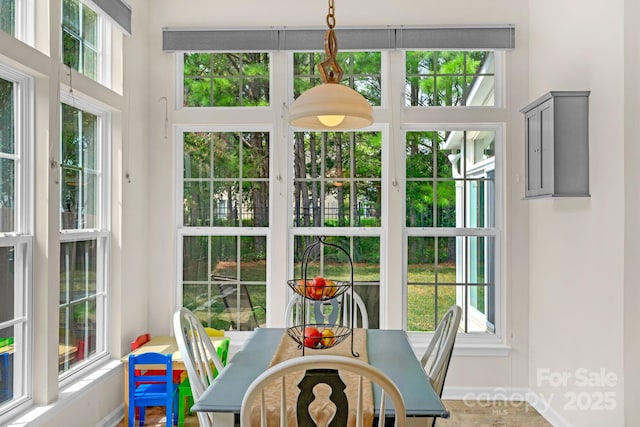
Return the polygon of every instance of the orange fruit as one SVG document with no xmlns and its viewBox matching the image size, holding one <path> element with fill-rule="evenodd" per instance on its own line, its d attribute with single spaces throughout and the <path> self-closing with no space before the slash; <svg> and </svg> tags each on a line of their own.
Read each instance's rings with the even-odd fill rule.
<svg viewBox="0 0 640 427">
<path fill-rule="evenodd" d="M 332 347 L 335 343 L 335 337 L 333 331 L 330 329 L 325 328 L 322 332 L 322 345 L 325 349 L 326 348 Z"/>
<path fill-rule="evenodd" d="M 332 298 L 336 295 L 337 291 L 337 286 L 335 282 L 331 280 L 327 279 L 325 281 L 324 296 L 327 298 Z"/>
<path fill-rule="evenodd" d="M 301 279 L 296 282 L 296 286 L 295 287 L 297 292 L 301 295 L 305 295 L 305 281 Z M 307 290 L 310 285 L 312 283 L 309 281 L 307 281 Z"/>
</svg>

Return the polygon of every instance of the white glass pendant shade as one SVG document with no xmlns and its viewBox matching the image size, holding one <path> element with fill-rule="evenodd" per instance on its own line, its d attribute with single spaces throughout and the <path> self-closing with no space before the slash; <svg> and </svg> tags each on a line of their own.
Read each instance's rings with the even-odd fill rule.
<svg viewBox="0 0 640 427">
<path fill-rule="evenodd" d="M 299 96 L 292 105 L 289 111 L 289 121 L 292 126 L 308 129 L 325 131 L 338 130 L 350 130 L 366 127 L 373 124 L 372 107 L 363 96 L 351 88 L 337 83 L 325 83 L 310 89 Z"/>
</svg>

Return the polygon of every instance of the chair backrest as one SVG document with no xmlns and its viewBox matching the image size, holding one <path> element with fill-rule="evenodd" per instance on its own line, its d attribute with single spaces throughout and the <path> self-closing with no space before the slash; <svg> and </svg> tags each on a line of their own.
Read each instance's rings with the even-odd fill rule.
<svg viewBox="0 0 640 427">
<path fill-rule="evenodd" d="M 209 385 L 213 382 L 217 372 L 222 372 L 224 366 L 202 324 L 198 318 L 189 310 L 185 308 L 181 308 L 174 313 L 173 325 L 177 343 L 186 368 L 194 400 L 197 401 Z M 211 426 L 212 422 L 210 414 L 199 411 L 198 416 L 200 426 Z"/>
<path fill-rule="evenodd" d="M 131 343 L 131 351 L 133 351 L 150 341 L 150 333 L 146 333 L 139 336 L 134 340 Z"/>
<path fill-rule="evenodd" d="M 139 355 L 130 354 L 128 368 L 129 384 L 141 383 L 144 379 L 144 383 L 163 384 L 167 384 L 167 392 L 171 392 L 173 380 L 172 375 L 172 355 L 153 352 L 138 354 Z M 136 367 L 140 365 L 162 365 L 162 369 L 157 369 L 153 368 L 153 371 L 159 373 L 156 375 L 151 375 L 143 376 L 143 374 L 149 367 L 142 370 Z M 135 387 L 129 387 L 130 393 L 135 393 Z"/>
<path fill-rule="evenodd" d="M 375 367 L 355 358 L 333 355 L 315 355 L 288 359 L 266 370 L 251 383 L 244 396 L 241 407 L 240 422 L 241 427 L 252 427 L 252 408 L 255 401 L 263 402 L 260 406 L 260 418 L 262 426 L 267 426 L 267 416 L 264 409 L 264 389 L 275 381 L 279 381 L 284 385 L 284 376 L 297 371 L 307 371 L 305 377 L 299 382 L 300 393 L 296 407 L 296 416 L 299 425 L 314 425 L 308 410 L 309 405 L 314 399 L 313 386 L 318 383 L 328 384 L 332 388 L 331 401 L 336 405 L 336 412 L 333 417 L 332 425 L 347 425 L 347 408 L 343 405 L 351 406 L 355 405 L 356 419 L 356 427 L 362 426 L 363 420 L 363 396 L 365 383 L 362 379 L 369 379 L 373 385 L 377 385 L 381 390 L 378 412 L 379 416 L 379 426 L 385 426 L 386 416 L 395 414 L 395 427 L 403 427 L 406 422 L 406 411 L 403 397 L 394 382 L 385 374 Z M 328 376 L 323 370 L 336 370 L 340 373 L 351 372 L 358 375 L 357 402 L 348 402 L 344 390 L 344 384 L 334 386 L 331 380 L 324 381 Z M 281 387 L 280 417 L 281 425 L 286 425 L 287 409 L 285 387 Z M 391 400 L 393 407 L 393 413 L 387 406 L 387 397 Z M 311 373 L 314 379 L 311 384 L 307 383 Z M 314 370 L 321 370 L 318 374 L 313 375 Z"/>
<path fill-rule="evenodd" d="M 129 411 L 128 415 L 130 422 L 135 419 L 135 407 L 158 406 L 166 406 L 167 420 L 173 419 L 174 395 L 174 390 L 172 364 L 172 355 L 153 352 L 138 354 L 139 355 L 130 354 L 128 359 L 129 393 Z M 150 370 L 154 373 L 149 375 Z M 143 419 L 141 415 L 141 424 Z M 145 365 L 143 369 L 140 368 Z"/>
<path fill-rule="evenodd" d="M 447 371 L 451 357 L 462 313 L 462 309 L 458 305 L 454 305 L 447 310 L 442 318 L 421 360 L 421 363 L 428 375 L 437 394 L 441 396 Z"/>
<path fill-rule="evenodd" d="M 351 291 L 349 290 L 339 297 L 328 301 L 312 301 L 304 299 L 296 293 L 289 301 L 285 311 L 285 319 L 287 327 L 309 323 L 312 310 L 315 317 L 314 323 L 336 324 L 338 321 L 338 315 L 341 314 L 341 324 L 349 325 L 350 321 L 350 309 Z M 366 307 L 361 297 L 354 290 L 353 297 L 355 310 L 354 327 L 368 329 L 368 316 Z M 310 302 L 313 304 L 306 309 L 307 320 L 302 319 L 302 303 Z M 324 308 L 327 305 L 331 305 L 331 311 L 326 315 Z"/>
</svg>

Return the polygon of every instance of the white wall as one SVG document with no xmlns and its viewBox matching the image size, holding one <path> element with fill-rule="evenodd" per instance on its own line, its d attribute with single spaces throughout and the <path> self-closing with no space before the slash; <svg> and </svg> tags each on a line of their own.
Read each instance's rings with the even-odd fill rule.
<svg viewBox="0 0 640 427">
<path fill-rule="evenodd" d="M 637 24 L 637 18 L 640 14 L 640 1 L 625 0 L 625 28 L 624 101 L 625 105 L 624 130 L 625 204 L 625 234 L 624 321 L 624 413 L 626 426 L 640 425 L 640 407 L 637 403 L 637 398 L 640 394 L 640 339 L 638 339 L 638 325 L 640 325 L 640 311 L 637 306 L 640 299 L 640 286 L 638 286 L 640 271 L 640 224 L 637 217 L 640 210 L 640 197 L 638 197 L 638 184 L 640 180 L 640 145 L 637 140 L 640 133 L 640 82 L 640 28 Z"/>
<path fill-rule="evenodd" d="M 625 198 L 625 126 L 624 113 L 625 85 L 621 75 L 624 65 L 624 1 L 578 1 L 530 0 L 529 71 L 529 91 L 531 100 L 550 90 L 590 90 L 590 198 L 563 200 L 529 200 L 530 298 L 529 302 L 530 354 L 529 386 L 549 402 L 554 410 L 570 423 L 577 426 L 623 425 L 624 400 L 623 337 L 624 278 Z M 605 373 L 617 378 L 603 387 L 581 386 L 578 368 L 589 374 Z M 597 402 L 600 397 L 608 399 L 601 403 L 606 407 L 616 406 L 610 410 L 572 410 L 572 398 L 578 399 L 577 408 L 590 407 L 589 401 Z M 542 376 L 542 369 L 546 374 L 567 376 L 564 385 Z"/>
<path fill-rule="evenodd" d="M 114 229 L 113 258 L 116 280 L 112 289 L 112 310 L 113 328 L 111 352 L 118 358 L 130 351 L 130 342 L 139 335 L 149 330 L 149 314 L 148 296 L 149 290 L 148 268 L 150 261 L 149 219 L 150 211 L 148 202 L 150 157 L 149 152 L 153 150 L 154 142 L 149 135 L 149 106 L 150 102 L 149 84 L 148 28 L 147 21 L 149 13 L 147 0 L 126 0 L 132 6 L 132 36 L 124 38 L 124 58 L 123 105 L 126 112 L 122 118 L 123 129 L 122 142 L 113 155 L 113 215 L 112 220 Z"/>
</svg>

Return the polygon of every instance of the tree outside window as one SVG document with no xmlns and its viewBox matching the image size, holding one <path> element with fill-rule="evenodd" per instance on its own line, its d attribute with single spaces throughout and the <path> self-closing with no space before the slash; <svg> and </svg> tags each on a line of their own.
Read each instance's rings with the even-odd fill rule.
<svg viewBox="0 0 640 427">
<path fill-rule="evenodd" d="M 62 56 L 64 64 L 76 70 L 86 76 L 94 80 L 99 80 L 100 38 L 100 29 L 101 19 L 99 15 L 83 3 L 77 0 L 63 0 L 62 8 Z"/>
<path fill-rule="evenodd" d="M 15 36 L 16 5 L 16 0 L 0 0 L 0 29 L 10 35 Z"/>
<path fill-rule="evenodd" d="M 267 240 L 265 235 L 255 234 L 256 229 L 266 229 L 269 225 L 269 132 L 183 132 L 183 213 L 184 235 L 182 239 L 183 253 L 182 305 L 194 312 L 206 326 L 224 330 L 251 330 L 266 323 L 266 257 Z M 197 235 L 192 235 L 188 228 L 198 227 Z M 241 231 L 251 229 L 248 235 Z"/>
<path fill-rule="evenodd" d="M 493 52 L 483 51 L 407 51 L 406 56 L 405 106 L 490 106 L 494 105 L 493 90 L 495 81 L 494 58 Z"/>
<path fill-rule="evenodd" d="M 399 270 L 383 265 L 388 247 L 382 247 L 387 227 L 395 221 L 404 223 L 403 237 L 387 236 L 389 241 L 407 251 L 402 273 L 406 283 L 384 283 L 390 290 L 407 296 L 406 326 L 408 331 L 432 331 L 451 303 L 465 307 L 461 331 L 494 333 L 495 324 L 497 230 L 494 218 L 496 207 L 496 137 L 498 126 L 469 123 L 439 129 L 408 108 L 403 109 L 418 121 L 397 123 L 405 140 L 391 141 L 395 134 L 379 129 L 355 132 L 314 132 L 293 130 L 289 144 L 292 163 L 285 175 L 291 180 L 290 217 L 271 218 L 259 212 L 269 204 L 268 145 L 257 143 L 266 138 L 258 132 L 185 131 L 182 146 L 184 156 L 181 207 L 184 225 L 177 230 L 181 236 L 183 272 L 182 295 L 184 305 L 203 312 L 203 323 L 228 328 L 253 328 L 247 323 L 222 323 L 219 314 L 229 309 L 222 288 L 226 280 L 233 290 L 237 320 L 246 304 L 257 306 L 266 300 L 258 287 L 268 282 L 261 246 L 268 238 L 273 223 L 289 227 L 294 276 L 305 248 L 321 235 L 346 249 L 354 264 L 354 287 L 366 302 L 371 326 L 380 325 L 382 272 Z M 383 88 L 392 78 L 382 70 L 390 57 L 383 52 L 340 52 L 337 59 L 345 73 L 341 83 L 358 90 L 375 108 L 388 109 L 382 97 L 388 93 L 391 101 L 405 97 L 405 107 L 496 107 L 494 85 L 502 76 L 497 72 L 495 51 L 407 51 L 403 63 L 394 59 L 388 62 L 389 67 L 405 67 L 405 86 Z M 281 52 L 242 54 L 225 52 L 184 54 L 184 106 L 206 108 L 235 107 L 239 123 L 245 115 L 249 124 L 263 113 L 252 108 L 273 104 L 274 96 L 269 94 L 269 61 Z M 292 99 L 322 82 L 316 66 L 325 58 L 322 52 L 292 52 L 291 75 L 275 77 L 289 80 Z M 340 280 L 346 279 L 345 262 L 328 253 L 319 254 L 312 272 Z M 383 188 L 397 190 L 404 187 L 395 177 L 406 178 L 405 205 L 386 206 Z M 244 298 L 245 289 L 257 295 L 260 303 Z M 256 310 L 246 322 L 261 323 Z M 229 123 L 215 123 L 228 130 Z M 255 282 L 242 277 L 257 277 Z"/>
<path fill-rule="evenodd" d="M 59 341 L 59 371 L 62 376 L 75 371 L 104 351 L 104 343 L 98 339 L 104 336 L 105 321 L 107 256 L 108 234 L 102 210 L 106 195 L 102 187 L 104 158 L 101 154 L 103 141 L 100 132 L 102 118 L 97 114 L 63 103 L 61 107 L 62 114 L 60 182 L 60 219 L 61 235 L 60 258 Z"/>
</svg>

